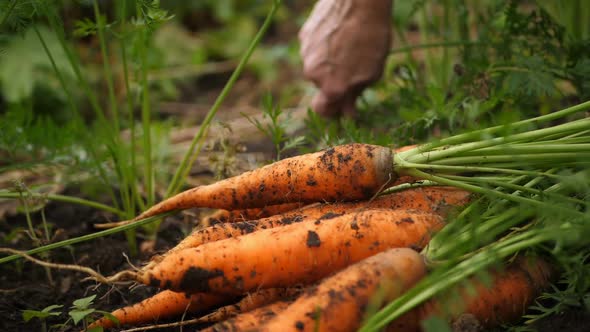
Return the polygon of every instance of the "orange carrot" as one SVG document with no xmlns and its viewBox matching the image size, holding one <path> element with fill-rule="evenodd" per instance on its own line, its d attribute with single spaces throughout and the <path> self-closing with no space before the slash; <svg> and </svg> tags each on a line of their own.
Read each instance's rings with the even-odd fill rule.
<svg viewBox="0 0 590 332">
<path fill-rule="evenodd" d="M 115 310 L 111 314 L 118 320 L 118 325 L 132 325 L 142 323 L 152 323 L 162 319 L 169 318 L 180 315 L 185 312 L 195 312 L 207 310 L 231 301 L 231 297 L 212 294 L 197 293 L 189 295 L 168 290 L 165 290 L 158 293 L 153 296 L 133 305 Z M 104 328 L 112 328 L 117 324 L 105 316 L 93 323 L 89 328 L 100 326 Z"/>
<path fill-rule="evenodd" d="M 243 313 L 202 330 L 199 331 L 204 332 L 229 332 L 250 331 L 254 330 L 259 326 L 272 318 L 279 313 L 286 309 L 292 301 L 286 300 L 281 300 L 265 306 Z"/>
<path fill-rule="evenodd" d="M 372 196 L 394 179 L 392 153 L 389 148 L 372 145 L 355 143 L 335 147 L 319 152 L 288 158 L 246 173 L 208 185 L 193 188 L 160 202 L 135 218 L 136 220 L 145 218 L 169 211 L 197 207 L 217 208 L 231 210 L 260 207 L 291 202 L 307 203 L 311 202 L 365 199 Z"/>
<path fill-rule="evenodd" d="M 299 211 L 281 215 L 277 215 L 257 220 L 229 223 L 220 223 L 204 228 L 196 230 L 183 239 L 175 246 L 162 255 L 152 257 L 150 264 L 161 261 L 164 257 L 169 255 L 174 252 L 184 249 L 197 247 L 203 244 L 229 238 L 240 236 L 262 230 L 316 219 L 325 220 L 344 214 L 341 212 L 337 213 L 329 211 L 325 213 L 324 209 L 311 209 L 304 212 Z"/>
<path fill-rule="evenodd" d="M 302 292 L 302 288 L 291 287 L 289 288 L 275 288 L 263 289 L 247 295 L 242 299 L 236 303 L 219 308 L 210 314 L 209 314 L 198 319 L 198 323 L 211 323 L 223 321 L 239 314 L 247 312 L 273 303 L 279 301 L 289 301 L 293 299 Z"/>
<path fill-rule="evenodd" d="M 227 211 L 229 210 L 219 210 L 214 213 L 203 220 L 203 224 L 207 226 L 218 223 L 246 221 L 264 218 L 294 210 L 300 208 L 304 204 L 298 203 L 286 203 L 284 204 L 271 205 L 260 208 L 256 208 L 235 210 Z"/>
<path fill-rule="evenodd" d="M 353 263 L 387 249 L 397 247 L 410 247 L 421 248 L 429 241 L 431 233 L 443 227 L 442 219 L 439 215 L 395 210 L 373 209 L 344 215 L 328 220 L 312 220 L 282 227 L 263 230 L 237 237 L 204 244 L 196 248 L 183 249 L 165 257 L 160 263 L 136 273 L 134 277 L 137 281 L 157 287 L 166 288 L 177 291 L 196 292 L 241 293 L 259 288 L 288 287 L 296 284 L 313 282 Z"/>
<path fill-rule="evenodd" d="M 387 330 L 389 332 L 416 332 L 421 331 L 420 322 L 425 319 L 434 316 L 449 317 L 450 321 L 455 322 L 463 317 L 464 312 L 470 314 L 482 327 L 490 328 L 517 320 L 524 314 L 527 308 L 540 293 L 544 289 L 548 287 L 553 274 L 551 267 L 545 262 L 539 259 L 531 259 L 520 257 L 506 269 L 501 271 L 492 271 L 491 278 L 493 283 L 488 287 L 475 277 L 468 279 L 471 287 L 463 286 L 455 287 L 462 300 L 447 296 L 452 302 L 442 300 L 443 297 L 438 297 L 423 304 L 391 323 Z"/>
<path fill-rule="evenodd" d="M 310 205 L 293 211 L 257 220 L 215 225 L 209 227 L 196 230 L 167 252 L 165 255 L 182 249 L 196 247 L 202 244 L 223 239 L 248 234 L 260 230 L 307 221 L 313 219 L 327 220 L 343 214 L 353 212 L 359 209 L 376 209 L 374 208 L 416 210 L 427 213 L 437 213 L 444 217 L 451 207 L 463 205 L 468 202 L 470 193 L 462 190 L 450 187 L 436 187 L 414 188 L 387 195 L 380 196 L 370 201 L 365 201 L 317 204 Z M 162 257 L 155 257 L 154 260 L 159 261 Z"/>
<path fill-rule="evenodd" d="M 356 331 L 360 325 L 366 309 L 374 295 L 380 293 L 384 301 L 389 301 L 398 296 L 424 276 L 426 272 L 426 266 L 422 256 L 416 251 L 406 248 L 397 248 L 388 250 L 365 259 L 351 266 L 320 282 L 318 286 L 308 291 L 276 316 L 257 330 L 262 331 L 336 331 L 341 332 Z"/>
<path fill-rule="evenodd" d="M 133 305 L 116 310 L 111 313 L 118 321 L 118 325 L 134 325 L 144 323 L 154 323 L 159 320 L 179 316 L 186 312 L 191 313 L 202 312 L 232 301 L 236 297 L 230 297 L 211 294 L 198 293 L 190 295 L 165 290 L 145 300 Z M 203 317 L 196 319 L 194 323 L 209 323 L 221 321 L 242 312 L 246 312 L 280 300 L 289 299 L 301 293 L 301 288 L 289 287 L 291 288 L 279 288 L 263 289 L 246 295 L 236 303 L 224 306 Z M 106 329 L 114 327 L 116 323 L 106 317 L 98 320 L 92 324 L 89 328 L 101 326 Z"/>
<path fill-rule="evenodd" d="M 421 187 L 413 188 L 385 195 L 379 196 L 374 199 L 367 201 L 345 202 L 308 205 L 298 210 L 293 211 L 292 213 L 301 213 L 305 214 L 308 210 L 318 209 L 323 212 L 342 213 L 353 211 L 359 209 L 373 209 L 377 208 L 390 209 L 416 210 L 427 213 L 436 213 L 445 216 L 449 208 L 464 205 L 469 202 L 471 193 L 454 187 L 435 186 L 429 187 Z M 290 216 L 287 212 L 284 216 Z"/>
</svg>

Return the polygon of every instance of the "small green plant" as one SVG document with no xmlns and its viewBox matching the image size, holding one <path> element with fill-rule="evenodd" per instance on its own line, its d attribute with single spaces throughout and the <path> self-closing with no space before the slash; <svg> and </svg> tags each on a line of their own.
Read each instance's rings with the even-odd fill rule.
<svg viewBox="0 0 590 332">
<path fill-rule="evenodd" d="M 107 315 L 116 321 L 116 319 L 108 312 L 98 310 L 91 307 L 96 296 L 97 295 L 92 295 L 87 297 L 75 300 L 69 310 L 68 314 L 71 318 L 75 326 L 82 322 L 83 327 L 85 331 L 87 327 L 92 321 L 92 314 L 97 313 Z M 97 329 L 92 329 L 92 331 L 102 331 L 102 327 Z"/>
<path fill-rule="evenodd" d="M 305 137 L 301 136 L 291 137 L 288 136 L 286 131 L 289 125 L 289 115 L 285 115 L 282 109 L 278 103 L 275 104 L 271 94 L 266 94 L 262 101 L 263 109 L 262 109 L 264 118 L 268 118 L 270 122 L 264 123 L 253 117 L 243 114 L 242 115 L 260 131 L 266 135 L 270 139 L 274 146 L 276 153 L 276 160 L 280 160 L 282 153 L 302 145 L 305 141 Z"/>
<path fill-rule="evenodd" d="M 99 310 L 92 308 L 93 302 L 97 295 L 92 295 L 90 296 L 74 300 L 70 309 L 67 313 L 69 317 L 65 323 L 52 325 L 53 327 L 64 328 L 73 324 L 73 326 L 77 326 L 81 323 L 84 331 L 97 332 L 103 331 L 103 327 L 96 327 L 91 329 L 87 329 L 88 325 L 93 322 L 98 313 L 118 323 L 118 319 L 108 312 Z M 46 319 L 53 316 L 58 317 L 63 313 L 57 310 L 65 307 L 62 305 L 51 305 L 41 310 L 23 310 L 22 314 L 24 322 L 28 322 L 35 317 L 41 321 L 43 332 L 48 331 Z"/>
<path fill-rule="evenodd" d="M 30 309 L 22 311 L 22 315 L 24 322 L 29 322 L 30 320 L 35 318 L 41 320 L 42 331 L 44 332 L 48 331 L 46 319 L 52 316 L 60 316 L 61 312 L 55 310 L 62 308 L 64 305 L 50 305 L 41 310 L 30 310 Z"/>
</svg>

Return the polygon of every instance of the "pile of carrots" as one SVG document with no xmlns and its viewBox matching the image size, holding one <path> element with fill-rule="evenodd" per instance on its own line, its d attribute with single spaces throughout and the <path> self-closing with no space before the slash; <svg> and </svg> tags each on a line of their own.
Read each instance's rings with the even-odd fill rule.
<svg viewBox="0 0 590 332">
<path fill-rule="evenodd" d="M 196 230 L 168 252 L 155 257 L 138 271 L 123 271 L 112 280 L 130 280 L 161 289 L 156 295 L 134 305 L 116 310 L 112 314 L 116 319 L 105 317 L 91 325 L 107 328 L 126 325 L 152 324 L 189 313 L 198 317 L 194 323 L 208 331 L 356 331 L 369 312 L 377 310 L 408 289 L 428 273 L 427 259 L 420 253 L 434 233 L 441 229 L 450 210 L 465 205 L 471 198 L 470 193 L 455 188 L 438 186 L 418 187 L 383 195 L 378 194 L 392 185 L 414 180 L 394 174 L 392 149 L 364 144 L 347 144 L 315 153 L 294 157 L 209 185 L 196 187 L 163 201 L 138 216 L 137 220 L 166 212 L 196 207 L 218 208 L 223 210 L 208 220 L 208 226 Z M 492 285 L 484 285 L 476 279 L 454 290 L 460 300 L 450 304 L 436 298 L 415 308 L 389 325 L 386 331 L 421 331 L 420 322 L 435 315 L 457 323 L 467 313 L 479 326 L 488 327 L 517 319 L 551 279 L 552 271 L 548 264 L 537 258 L 519 257 L 504 269 L 490 271 Z"/>
</svg>

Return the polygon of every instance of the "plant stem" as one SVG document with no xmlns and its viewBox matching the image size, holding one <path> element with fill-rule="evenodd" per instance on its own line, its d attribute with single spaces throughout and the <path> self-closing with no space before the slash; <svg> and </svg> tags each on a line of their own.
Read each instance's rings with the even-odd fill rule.
<svg viewBox="0 0 590 332">
<path fill-rule="evenodd" d="M 421 164 L 409 163 L 403 162 L 405 163 L 395 165 L 400 169 L 410 168 L 411 169 L 423 169 L 429 171 L 436 171 L 440 173 L 444 171 L 448 171 L 451 173 L 470 172 L 469 173 L 475 172 L 492 173 L 513 174 L 518 175 L 541 176 L 553 177 L 557 178 L 557 175 L 548 174 L 543 172 L 533 171 L 527 171 L 507 168 L 507 167 L 502 168 L 494 167 L 466 166 L 441 165 L 433 163 L 431 164 Z M 404 170 L 400 170 L 401 173 L 405 172 Z"/>
<path fill-rule="evenodd" d="M 152 222 L 165 217 L 173 213 L 173 211 L 154 216 L 128 224 L 98 232 L 92 233 L 78 237 L 69 239 L 33 249 L 25 252 L 26 254 L 31 255 L 40 253 L 67 246 L 101 237 L 132 229 Z M 0 258 L 0 264 L 6 263 L 23 257 L 19 255 L 11 255 L 6 257 Z"/>
<path fill-rule="evenodd" d="M 515 130 L 530 124 L 538 124 L 558 119 L 563 117 L 590 109 L 590 101 L 584 102 L 559 111 L 536 117 L 519 121 L 509 125 L 501 125 L 479 130 L 471 131 L 467 133 L 457 135 L 442 139 L 436 142 L 428 143 L 411 150 L 400 153 L 406 157 L 414 156 L 441 146 L 460 144 L 473 141 L 482 137 L 490 136 L 497 133 L 497 132 L 510 129 Z M 486 146 L 482 146 L 478 148 L 488 147 Z M 470 148 L 464 151 L 472 150 Z"/>
<path fill-rule="evenodd" d="M 175 173 L 166 192 L 166 198 L 180 191 L 182 185 L 189 172 L 192 165 L 198 156 L 203 144 L 203 138 L 207 131 L 213 118 L 235 83 L 248 62 L 251 55 L 259 43 L 269 27 L 278 9 L 281 2 L 280 0 L 274 0 L 270 11 L 261 27 L 247 49 L 241 60 L 207 114 L 200 127 L 198 132 L 193 139 L 181 163 Z"/>
<path fill-rule="evenodd" d="M 555 165 L 559 163 L 568 162 L 574 160 L 590 160 L 590 153 L 579 152 L 581 153 L 571 152 L 558 153 L 532 154 L 520 154 L 492 155 L 488 156 L 484 155 L 463 157 L 454 157 L 433 161 L 429 161 L 428 164 L 423 164 L 422 167 L 426 166 L 430 166 L 434 167 L 439 166 L 466 165 L 472 164 L 501 163 L 503 162 L 508 163 L 512 161 L 518 162 L 523 161 L 528 162 L 530 168 L 535 168 L 536 162 L 540 162 L 542 164 L 552 163 Z M 477 167 L 475 166 L 465 166 L 468 167 Z M 452 166 L 456 168 L 461 166 Z M 417 166 L 421 164 L 413 164 Z"/>
<path fill-rule="evenodd" d="M 125 87 L 125 96 L 127 103 L 127 109 L 130 132 L 130 166 L 124 168 L 127 170 L 125 178 L 126 178 L 126 185 L 130 193 L 131 199 L 127 208 L 125 209 L 131 214 L 135 214 L 136 210 L 135 206 L 136 202 L 144 203 L 143 202 L 136 189 L 137 177 L 136 168 L 137 170 L 136 153 L 137 149 L 136 142 L 136 134 L 134 116 L 134 111 L 133 98 L 129 82 L 129 72 L 125 44 L 123 35 L 120 41 L 120 47 L 123 70 L 123 74 Z M 121 23 L 124 30 L 126 23 L 126 18 L 125 14 L 127 1 L 121 1 L 120 3 Z M 133 217 L 128 215 L 127 219 Z M 143 209 L 144 205 L 140 207 Z"/>
<path fill-rule="evenodd" d="M 460 181 L 468 183 L 480 183 L 483 185 L 493 185 L 514 190 L 521 192 L 526 192 L 540 196 L 538 197 L 545 196 L 550 197 L 561 200 L 576 204 L 584 204 L 585 202 L 581 200 L 570 197 L 554 194 L 545 190 L 541 190 L 530 188 L 526 186 L 522 186 L 501 181 L 497 181 L 489 179 L 480 179 L 476 177 L 469 177 L 449 175 L 445 175 L 444 177 L 451 180 Z"/>
<path fill-rule="evenodd" d="M 35 230 L 33 226 L 27 201 L 23 194 L 20 190 L 17 194 L 20 202 L 22 204 L 24 211 L 31 239 L 36 243 L 38 244 L 39 242 L 38 238 L 37 238 Z"/>
<path fill-rule="evenodd" d="M 124 218 L 125 212 L 107 205 L 93 201 L 88 200 L 76 197 L 62 195 L 56 194 L 39 194 L 31 193 L 32 197 L 38 198 L 42 198 L 50 200 L 87 206 L 115 214 Z M 0 192 L 0 198 L 19 198 L 19 193 L 5 192 Z"/>
<path fill-rule="evenodd" d="M 44 39 L 35 24 L 33 24 L 32 27 L 40 42 L 51 64 L 52 68 L 58 79 L 62 88 L 65 93 L 70 107 L 73 115 L 78 115 L 78 110 L 71 92 L 71 89 L 69 89 L 64 78 L 62 74 L 59 70 L 56 64 L 55 60 L 48 47 Z"/>
<path fill-rule="evenodd" d="M 410 175 L 415 177 L 432 181 L 445 185 L 448 185 L 476 193 L 493 196 L 510 201 L 531 205 L 538 207 L 544 207 L 545 203 L 537 200 L 518 196 L 515 196 L 505 193 L 477 186 L 463 182 L 454 180 L 439 176 L 430 174 L 414 169 L 410 169 L 408 170 L 404 170 L 404 174 Z M 560 210 L 567 214 L 574 216 L 584 215 L 579 212 L 564 208 L 560 208 Z"/>
<path fill-rule="evenodd" d="M 146 205 L 150 206 L 154 204 L 155 200 L 154 173 L 153 175 L 151 136 L 151 121 L 149 93 L 149 86 L 147 78 L 147 56 L 148 30 L 144 28 L 140 32 L 141 36 L 141 40 L 139 52 L 141 85 L 142 98 L 141 101 L 142 132 L 143 144 L 143 153 L 145 166 L 144 171 L 144 178 L 147 198 Z M 136 14 L 138 17 L 145 16 L 139 3 L 136 3 Z"/>
<path fill-rule="evenodd" d="M 430 144 L 425 144 L 418 147 L 398 154 L 401 158 L 414 163 L 427 163 L 465 152 L 489 147 L 504 144 L 521 141 L 525 142 L 538 140 L 545 136 L 558 133 L 564 135 L 574 132 L 590 128 L 590 119 L 582 119 L 555 126 L 501 137 L 480 140 L 479 131 L 463 134 L 440 140 L 438 143 L 458 140 L 455 145 L 446 149 L 426 152 L 422 152 L 429 150 Z M 507 126 L 512 129 L 517 129 L 517 122 L 515 125 Z M 585 103 L 590 107 L 590 102 Z M 506 126 L 501 128 L 507 129 Z M 473 141 L 468 143 L 465 141 Z"/>
<path fill-rule="evenodd" d="M 107 47 L 104 34 L 105 25 L 104 24 L 104 20 L 101 16 L 97 0 L 93 0 L 93 5 L 94 13 L 97 25 L 97 33 L 99 40 L 101 52 L 103 63 L 103 70 L 107 85 L 109 97 L 110 106 L 113 113 L 112 118 L 115 133 L 120 132 L 119 117 L 117 104 L 115 96 L 112 72 L 109 61 Z"/>
<path fill-rule="evenodd" d="M 576 152 L 574 153 L 590 152 L 590 144 L 577 144 L 573 142 L 566 144 L 561 143 L 561 139 L 556 141 L 560 143 L 553 144 L 552 142 L 536 142 L 516 144 L 512 144 L 505 146 L 500 146 L 484 148 L 473 151 L 469 151 L 460 155 L 463 156 L 482 156 L 499 155 L 512 154 L 516 155 L 523 154 L 533 154 L 556 153 Z M 588 139 L 587 137 L 579 139 Z"/>
</svg>

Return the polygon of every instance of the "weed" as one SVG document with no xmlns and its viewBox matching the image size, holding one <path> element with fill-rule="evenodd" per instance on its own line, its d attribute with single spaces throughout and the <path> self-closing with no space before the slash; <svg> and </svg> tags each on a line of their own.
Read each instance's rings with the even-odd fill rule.
<svg viewBox="0 0 590 332">
<path fill-rule="evenodd" d="M 270 139 L 275 149 L 276 155 L 276 160 L 281 160 L 281 154 L 289 150 L 294 149 L 304 144 L 305 139 L 303 136 L 289 137 L 288 136 L 286 131 L 289 125 L 290 119 L 288 114 L 284 114 L 282 109 L 278 104 L 274 104 L 271 94 L 267 93 L 263 98 L 262 102 L 263 106 L 262 110 L 264 118 L 268 118 L 270 122 L 264 123 L 255 118 L 242 113 L 242 115 L 260 131 Z"/>
<path fill-rule="evenodd" d="M 46 318 L 53 316 L 58 316 L 62 313 L 55 310 L 62 308 L 64 305 L 51 305 L 46 307 L 41 310 L 32 310 L 28 309 L 22 311 L 22 317 L 24 322 L 28 322 L 35 317 L 41 321 L 42 329 L 43 332 L 48 332 Z"/>
</svg>

